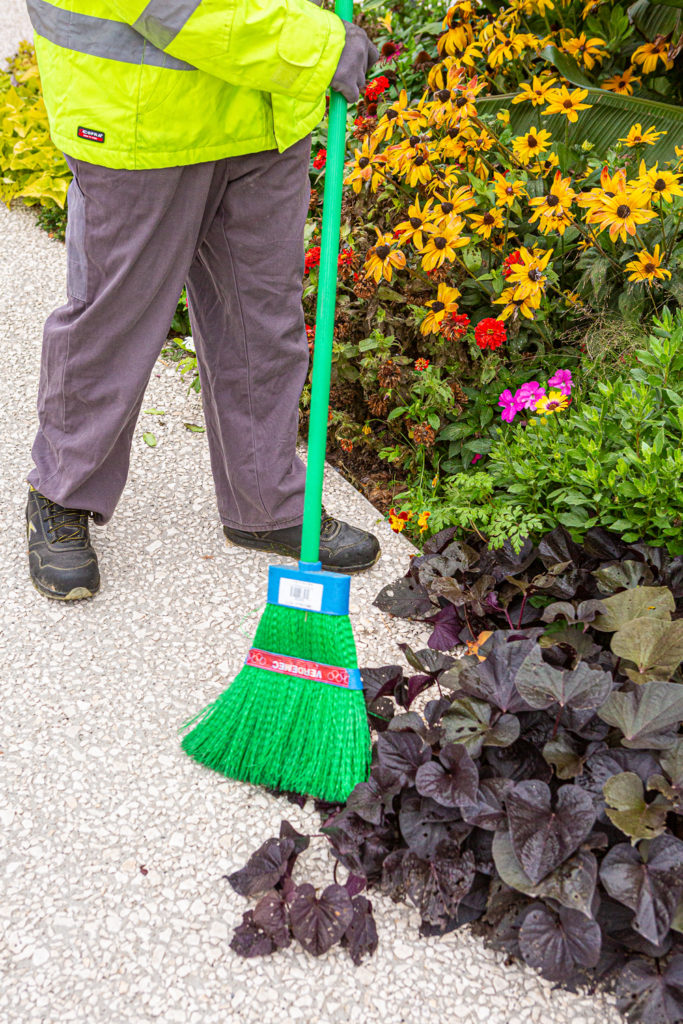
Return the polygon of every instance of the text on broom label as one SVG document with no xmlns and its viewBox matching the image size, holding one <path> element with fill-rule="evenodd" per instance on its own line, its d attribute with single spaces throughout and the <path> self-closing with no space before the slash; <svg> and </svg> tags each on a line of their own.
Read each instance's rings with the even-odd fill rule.
<svg viewBox="0 0 683 1024">
<path fill-rule="evenodd" d="M 307 582 L 293 578 L 284 577 L 280 579 L 278 595 L 278 604 L 314 611 L 320 611 L 322 607 L 324 588 L 322 584 Z"/>
<path fill-rule="evenodd" d="M 302 678 L 306 678 L 339 686 L 349 687 L 350 675 L 347 669 L 265 651 L 253 647 L 248 653 L 246 660 L 247 665 Z"/>
</svg>

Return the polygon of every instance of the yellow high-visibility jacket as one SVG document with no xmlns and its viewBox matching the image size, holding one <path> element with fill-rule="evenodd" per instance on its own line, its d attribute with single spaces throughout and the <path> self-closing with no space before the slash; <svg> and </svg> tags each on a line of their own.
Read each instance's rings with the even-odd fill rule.
<svg viewBox="0 0 683 1024">
<path fill-rule="evenodd" d="M 311 131 L 325 113 L 325 92 L 334 74 L 346 39 L 342 20 L 307 0 L 26 0 L 35 33 L 37 55 L 52 137 L 61 151 L 85 161 L 115 168 L 154 168 L 197 163 L 276 148 L 283 151 Z"/>
</svg>

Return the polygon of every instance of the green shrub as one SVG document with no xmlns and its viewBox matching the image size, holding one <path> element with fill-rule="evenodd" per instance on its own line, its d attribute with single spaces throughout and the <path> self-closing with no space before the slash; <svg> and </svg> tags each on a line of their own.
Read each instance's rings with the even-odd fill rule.
<svg viewBox="0 0 683 1024">
<path fill-rule="evenodd" d="M 509 538 L 518 550 L 523 537 L 560 524 L 568 528 L 575 539 L 581 539 L 591 527 L 600 526 L 620 535 L 628 543 L 643 540 L 652 545 L 666 546 L 673 555 L 683 553 L 683 314 L 665 311 L 655 323 L 646 347 L 636 350 L 633 363 L 624 365 L 620 376 L 600 381 L 575 400 L 569 409 L 545 417 L 533 412 L 520 422 L 500 429 L 492 446 L 486 471 L 449 477 L 431 498 L 423 491 L 410 493 L 408 504 L 430 509 L 430 530 L 452 525 L 486 534 L 494 547 Z"/>
<path fill-rule="evenodd" d="M 37 205 L 50 210 L 64 210 L 71 173 L 62 153 L 55 147 L 50 137 L 47 115 L 42 96 L 40 79 L 33 46 L 23 41 L 17 54 L 10 58 L 8 72 L 0 72 L 0 198 L 8 204 L 14 199 L 21 199 L 28 205 Z M 48 229 L 59 235 L 63 233 L 64 220 L 53 215 Z"/>
</svg>

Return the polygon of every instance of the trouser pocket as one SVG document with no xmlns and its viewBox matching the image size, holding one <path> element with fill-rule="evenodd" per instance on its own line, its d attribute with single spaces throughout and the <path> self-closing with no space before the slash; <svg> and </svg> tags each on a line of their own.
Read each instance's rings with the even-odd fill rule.
<svg viewBox="0 0 683 1024">
<path fill-rule="evenodd" d="M 78 184 L 76 177 L 74 176 L 68 190 L 67 201 L 68 212 L 66 234 L 67 266 L 67 292 L 70 297 L 81 301 L 86 302 L 88 297 L 88 267 L 86 249 L 86 218 L 85 197 Z"/>
</svg>

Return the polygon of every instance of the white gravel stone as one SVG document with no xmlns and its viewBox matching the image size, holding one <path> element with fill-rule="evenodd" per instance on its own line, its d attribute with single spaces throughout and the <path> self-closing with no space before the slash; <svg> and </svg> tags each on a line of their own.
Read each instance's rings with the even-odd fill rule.
<svg viewBox="0 0 683 1024">
<path fill-rule="evenodd" d="M 186 432 L 183 422 L 202 423 L 201 398 L 185 386 L 174 368 L 156 364 L 142 407 L 164 409 L 163 425 L 154 423 L 160 444 L 152 450 L 142 440 L 144 413 L 135 433 L 129 482 L 113 520 L 103 529 L 92 529 L 104 583 L 95 599 L 63 608 L 43 599 L 31 586 L 27 570 L 23 520 L 32 440 L 43 321 L 65 297 L 65 248 L 39 231 L 29 210 L 0 206 L 0 337 L 3 355 L 0 391 L 3 490 L 0 494 L 0 570 L 4 597 L 0 641 L 0 769 L 2 860 L 0 1020 L 21 1024 L 146 1024 L 157 1021 L 196 1024 L 357 1024 L 440 1024 L 444 1021 L 496 1024 L 619 1024 L 613 1000 L 551 990 L 535 973 L 484 949 L 467 928 L 439 939 L 420 940 L 416 912 L 373 895 L 381 944 L 376 956 L 356 970 L 342 949 L 316 959 L 293 947 L 267 959 L 242 960 L 230 951 L 229 937 L 248 905 L 223 879 L 288 818 L 299 830 L 317 832 L 319 816 L 240 783 L 229 782 L 186 759 L 179 747 L 177 728 L 222 691 L 241 665 L 262 610 L 269 555 L 225 547 L 216 509 L 205 435 Z M 352 617 L 362 665 L 399 660 L 398 641 L 422 645 L 428 633 L 422 624 L 390 620 L 371 604 L 378 590 L 405 573 L 411 545 L 387 529 L 377 512 L 334 471 L 327 470 L 324 501 L 332 513 L 379 532 L 384 552 L 381 562 L 352 582 Z M 30 31 L 24 0 L 1 0 L 0 54 L 9 54 Z M 315 843 L 303 869 L 320 886 L 331 881 L 332 859 L 322 843 Z"/>
</svg>

